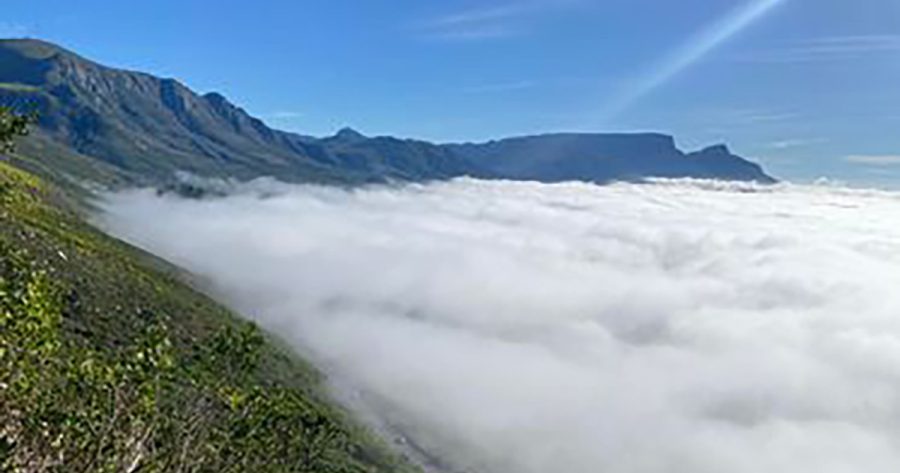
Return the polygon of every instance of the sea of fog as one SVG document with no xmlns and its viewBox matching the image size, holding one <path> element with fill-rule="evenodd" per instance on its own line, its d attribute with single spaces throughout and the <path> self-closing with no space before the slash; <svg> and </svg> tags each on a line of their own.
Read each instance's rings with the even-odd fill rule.
<svg viewBox="0 0 900 473">
<path fill-rule="evenodd" d="M 771 187 L 692 181 L 609 185 L 461 181 L 350 190 L 259 181 L 235 187 L 230 197 L 201 200 L 137 191 L 108 195 L 101 224 L 115 234 L 205 277 L 229 304 L 311 355 L 349 393 L 412 443 L 464 470 L 494 473 L 626 473 L 900 472 L 900 194 L 828 187 L 782 185 Z"/>
</svg>

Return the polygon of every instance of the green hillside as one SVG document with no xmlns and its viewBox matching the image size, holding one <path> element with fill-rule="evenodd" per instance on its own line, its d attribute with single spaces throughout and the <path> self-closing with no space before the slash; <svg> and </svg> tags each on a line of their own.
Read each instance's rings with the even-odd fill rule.
<svg viewBox="0 0 900 473">
<path fill-rule="evenodd" d="M 378 472 L 415 471 L 326 399 L 319 374 L 255 328 L 189 287 L 185 275 L 167 264 L 107 236 L 84 222 L 67 194 L 36 176 L 0 161 L 0 471 L 315 472 Z"/>
</svg>

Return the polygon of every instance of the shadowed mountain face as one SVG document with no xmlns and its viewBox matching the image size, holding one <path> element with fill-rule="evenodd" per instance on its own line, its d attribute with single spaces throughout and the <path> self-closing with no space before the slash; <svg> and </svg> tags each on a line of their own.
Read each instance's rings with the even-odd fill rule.
<svg viewBox="0 0 900 473">
<path fill-rule="evenodd" d="M 769 183 L 776 182 L 756 164 L 734 155 L 723 145 L 714 146 L 695 153 L 686 154 L 677 148 L 673 138 L 667 135 L 647 133 L 643 134 L 556 134 L 506 139 L 482 144 L 452 145 L 451 149 L 458 155 L 485 166 L 490 173 L 512 179 L 552 182 L 575 180 L 602 182 L 617 180 L 638 180 L 649 177 L 685 177 L 751 181 Z"/>
<path fill-rule="evenodd" d="M 445 145 L 386 137 L 369 138 L 347 128 L 331 138 L 317 139 L 271 129 L 219 94 L 198 95 L 175 80 L 101 66 L 57 46 L 36 40 L 0 40 L 0 103 L 22 109 L 37 108 L 41 115 L 40 130 L 23 145 L 25 155 L 39 156 L 43 166 L 76 178 L 137 183 L 158 183 L 170 180 L 176 171 L 186 171 L 205 176 L 245 179 L 270 175 L 289 181 L 357 183 L 390 180 L 415 180 L 444 179 L 465 175 L 489 178 L 527 179 L 551 182 L 565 180 L 603 181 L 652 177 L 702 177 L 773 182 L 758 166 L 733 155 L 723 145 L 687 155 L 676 148 L 671 137 L 653 134 L 591 135 L 562 134 L 517 138 L 483 144 Z"/>
</svg>

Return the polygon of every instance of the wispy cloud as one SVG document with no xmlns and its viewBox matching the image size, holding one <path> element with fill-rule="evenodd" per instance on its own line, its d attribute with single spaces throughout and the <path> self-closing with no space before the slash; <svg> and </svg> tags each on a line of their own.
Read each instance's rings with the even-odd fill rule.
<svg viewBox="0 0 900 473">
<path fill-rule="evenodd" d="M 900 166 L 900 155 L 853 155 L 845 157 L 845 160 L 850 163 L 871 166 Z"/>
<path fill-rule="evenodd" d="M 858 35 L 823 37 L 800 41 L 780 49 L 745 54 L 737 57 L 738 61 L 747 62 L 772 63 L 796 63 L 847 60 L 879 54 L 900 52 L 900 35 L 892 34 L 875 34 L 871 35 Z"/>
<path fill-rule="evenodd" d="M 822 138 L 791 138 L 787 139 L 779 140 L 769 143 L 768 147 L 772 149 L 781 150 L 804 147 L 827 142 L 829 140 Z"/>
<path fill-rule="evenodd" d="M 789 112 L 759 112 L 755 113 L 748 113 L 741 117 L 747 122 L 753 123 L 776 122 L 783 122 L 798 118 L 800 114 Z"/>
<path fill-rule="evenodd" d="M 432 26 L 439 27 L 470 26 L 468 25 L 507 20 L 510 18 L 515 17 L 531 9 L 531 5 L 514 5 L 496 6 L 484 8 L 468 10 L 451 14 L 434 19 L 429 22 Z"/>
<path fill-rule="evenodd" d="M 723 108 L 701 111 L 701 115 L 708 120 L 714 121 L 719 126 L 725 125 L 742 126 L 764 124 L 781 124 L 787 122 L 794 121 L 802 117 L 800 113 L 787 109 L 740 107 L 734 108 Z"/>
<path fill-rule="evenodd" d="M 513 3 L 490 5 L 450 13 L 415 23 L 413 27 L 423 38 L 451 41 L 471 41 L 507 38 L 525 34 L 528 30 L 528 24 L 537 14 L 550 9 L 579 3 L 579 0 L 524 0 Z"/>
<path fill-rule="evenodd" d="M 471 86 L 464 88 L 463 92 L 470 94 L 478 94 L 497 93 L 517 91 L 529 89 L 536 87 L 539 84 L 535 81 L 527 80 L 523 80 L 519 81 L 515 81 L 498 83 L 483 84 Z"/>
<path fill-rule="evenodd" d="M 301 118 L 305 116 L 302 112 L 292 111 L 276 111 L 262 115 L 263 118 L 277 120 L 292 120 Z"/>
<path fill-rule="evenodd" d="M 461 41 L 502 38 L 518 35 L 521 31 L 519 25 L 513 24 L 531 8 L 530 5 L 522 4 L 486 7 L 461 11 L 430 19 L 416 25 L 416 29 L 425 37 L 433 39 Z"/>
<path fill-rule="evenodd" d="M 27 36 L 32 32 L 32 28 L 23 24 L 7 22 L 0 22 L 0 38 L 17 38 Z"/>
<path fill-rule="evenodd" d="M 500 39 L 521 35 L 521 30 L 507 25 L 482 25 L 462 28 L 454 28 L 431 33 L 425 36 L 432 39 L 451 41 L 473 41 L 491 39 Z"/>
</svg>

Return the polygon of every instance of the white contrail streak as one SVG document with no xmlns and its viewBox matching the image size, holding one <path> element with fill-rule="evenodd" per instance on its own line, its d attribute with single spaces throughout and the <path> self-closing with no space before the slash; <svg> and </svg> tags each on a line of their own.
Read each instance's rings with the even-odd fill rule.
<svg viewBox="0 0 900 473">
<path fill-rule="evenodd" d="M 603 119 L 609 119 L 619 114 L 641 98 L 664 84 L 681 72 L 700 60 L 717 47 L 733 37 L 762 17 L 771 10 L 787 0 L 754 0 L 733 11 L 701 32 L 669 55 L 649 73 L 632 84 L 622 93 L 613 99 L 603 110 Z"/>
</svg>

